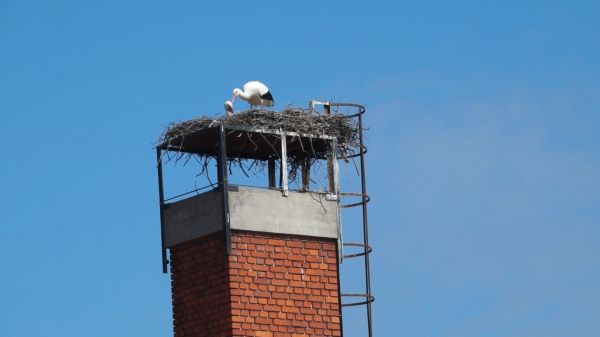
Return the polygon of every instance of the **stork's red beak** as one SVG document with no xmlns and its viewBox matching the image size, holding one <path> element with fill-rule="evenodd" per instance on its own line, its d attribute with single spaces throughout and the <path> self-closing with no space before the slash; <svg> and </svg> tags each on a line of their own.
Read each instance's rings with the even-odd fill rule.
<svg viewBox="0 0 600 337">
<path fill-rule="evenodd" d="M 234 94 L 232 97 L 231 101 L 232 103 L 233 104 L 237 96 L 237 95 Z"/>
</svg>

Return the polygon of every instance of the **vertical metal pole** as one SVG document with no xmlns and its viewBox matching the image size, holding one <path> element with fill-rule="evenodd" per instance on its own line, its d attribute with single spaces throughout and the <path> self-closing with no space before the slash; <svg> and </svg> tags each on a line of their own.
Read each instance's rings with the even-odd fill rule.
<svg viewBox="0 0 600 337">
<path fill-rule="evenodd" d="M 280 162 L 279 169 L 279 188 L 282 188 L 283 186 L 283 164 L 282 166 Z M 281 162 L 281 159 L 280 160 Z"/>
<path fill-rule="evenodd" d="M 367 251 L 369 246 L 368 231 L 367 202 L 367 195 L 365 162 L 364 153 L 363 131 L 362 114 L 358 114 L 358 119 L 359 135 L 360 151 L 361 182 L 362 194 L 362 205 L 364 250 Z M 371 293 L 370 272 L 369 254 L 367 252 L 364 256 L 365 261 L 365 277 L 366 293 L 368 296 L 367 300 L 368 337 L 372 337 Z"/>
<path fill-rule="evenodd" d="M 310 157 L 308 156 L 302 159 L 301 158 L 302 178 L 302 190 L 307 192 L 310 188 Z"/>
<path fill-rule="evenodd" d="M 281 173 L 282 181 L 283 195 L 287 197 L 289 194 L 288 178 L 287 157 L 287 137 L 285 132 L 284 131 L 281 135 Z"/>
<path fill-rule="evenodd" d="M 332 193 L 337 193 L 336 186 L 336 181 L 335 174 L 336 176 L 335 167 L 336 163 L 335 153 L 337 145 L 335 144 L 333 139 L 330 143 L 330 146 L 327 161 L 327 167 L 329 187 L 329 191 Z M 324 110 L 324 114 L 327 116 L 331 115 L 331 108 L 329 104 L 324 104 L 323 106 Z"/>
<path fill-rule="evenodd" d="M 269 158 L 268 161 L 268 180 L 269 188 L 274 188 L 276 187 L 275 170 L 275 161 L 273 158 Z"/>
<path fill-rule="evenodd" d="M 221 190 L 222 208 L 223 228 L 225 239 L 225 248 L 227 254 L 231 254 L 230 225 L 230 219 L 228 201 L 228 179 L 227 162 L 226 139 L 225 131 L 223 126 L 220 126 L 219 135 L 219 153 L 217 162 L 218 176 L 218 180 Z"/>
<path fill-rule="evenodd" d="M 339 190 L 338 175 L 339 170 L 338 166 L 337 157 L 337 139 L 333 138 L 329 143 L 329 152 L 327 157 L 328 165 L 328 173 L 329 189 L 330 193 L 337 194 Z"/>
<path fill-rule="evenodd" d="M 163 273 L 167 273 L 167 262 L 165 242 L 164 216 L 164 195 L 163 184 L 162 161 L 162 150 L 158 148 L 156 149 L 157 161 L 157 173 L 158 177 L 159 199 L 160 220 L 161 230 L 161 247 L 162 263 L 162 267 Z"/>
<path fill-rule="evenodd" d="M 330 145 L 330 156 L 328 159 L 331 163 L 330 178 L 330 191 L 335 195 L 338 205 L 338 215 L 337 213 L 338 221 L 338 252 L 339 256 L 338 263 L 343 263 L 343 240 L 341 219 L 341 210 L 339 206 L 340 200 L 339 170 L 339 164 L 337 158 L 337 138 L 332 138 Z"/>
<path fill-rule="evenodd" d="M 331 154 L 332 164 L 333 186 L 333 192 L 337 194 L 339 191 L 339 164 L 337 158 L 337 138 L 333 138 L 331 141 L 332 152 Z"/>
</svg>

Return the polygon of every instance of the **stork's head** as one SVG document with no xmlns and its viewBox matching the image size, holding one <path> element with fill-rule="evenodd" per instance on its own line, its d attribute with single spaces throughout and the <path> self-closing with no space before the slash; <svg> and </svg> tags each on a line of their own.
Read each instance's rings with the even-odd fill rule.
<svg viewBox="0 0 600 337">
<path fill-rule="evenodd" d="M 241 89 L 237 88 L 236 87 L 233 91 L 233 95 L 231 101 L 233 103 L 235 101 L 236 97 L 242 94 L 244 92 Z"/>
<path fill-rule="evenodd" d="M 224 104 L 224 106 L 226 110 L 227 116 L 229 117 L 233 115 L 233 105 L 231 101 L 226 101 Z"/>
</svg>

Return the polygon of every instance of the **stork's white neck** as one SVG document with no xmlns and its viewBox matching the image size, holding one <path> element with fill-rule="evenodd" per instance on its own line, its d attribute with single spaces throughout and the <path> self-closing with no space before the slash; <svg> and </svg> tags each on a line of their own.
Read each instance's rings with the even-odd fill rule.
<svg viewBox="0 0 600 337">
<path fill-rule="evenodd" d="M 251 95 L 250 94 L 245 92 L 238 88 L 235 88 L 234 90 L 234 94 L 245 100 L 249 100 L 251 97 Z"/>
</svg>

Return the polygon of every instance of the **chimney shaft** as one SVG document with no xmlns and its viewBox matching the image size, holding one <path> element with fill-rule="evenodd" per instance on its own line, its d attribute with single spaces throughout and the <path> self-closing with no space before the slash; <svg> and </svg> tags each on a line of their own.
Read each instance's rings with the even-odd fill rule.
<svg viewBox="0 0 600 337">
<path fill-rule="evenodd" d="M 342 336 L 337 255 L 337 241 L 333 239 L 235 230 L 231 232 L 232 252 L 228 257 L 223 249 L 224 233 L 218 232 L 171 247 L 171 267 L 175 337 L 208 336 L 238 337 L 245 336 L 278 337 Z"/>
</svg>

